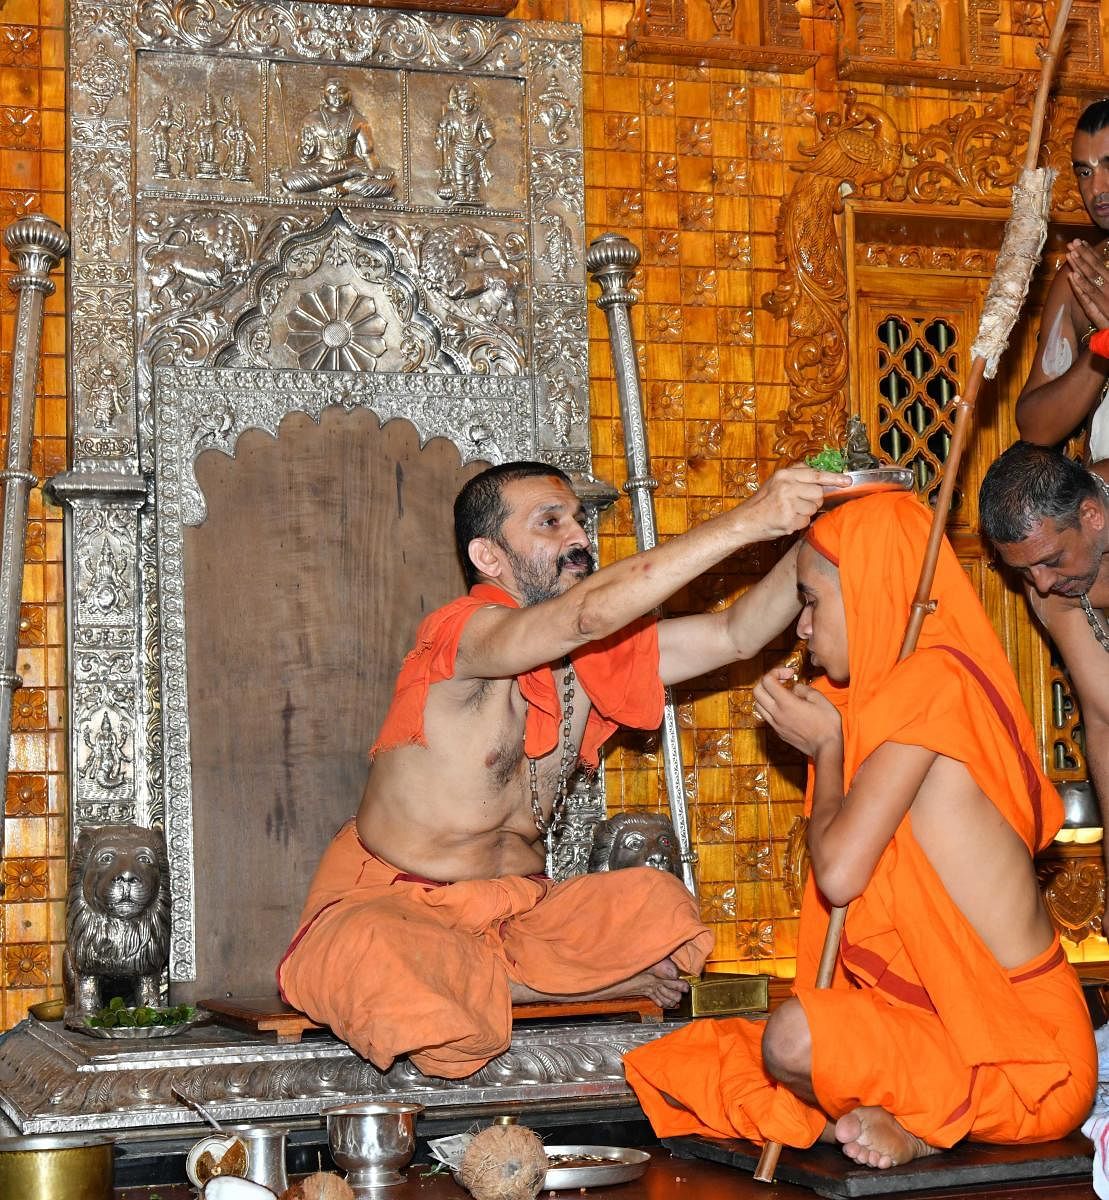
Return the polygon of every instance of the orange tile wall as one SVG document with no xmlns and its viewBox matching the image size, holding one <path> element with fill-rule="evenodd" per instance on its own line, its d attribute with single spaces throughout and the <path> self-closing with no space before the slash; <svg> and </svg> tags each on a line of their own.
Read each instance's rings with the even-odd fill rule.
<svg viewBox="0 0 1109 1200">
<path fill-rule="evenodd" d="M 0 906 L 0 1026 L 7 1027 L 24 1017 L 28 1004 L 61 994 L 66 852 L 64 597 L 61 512 L 45 503 L 37 487 L 31 493 L 17 669 L 25 684 L 14 696 L 12 746 L 4 817 L 3 902 Z M 27 212 L 40 210 L 64 225 L 66 217 L 64 137 L 65 107 L 64 5 L 61 0 L 8 0 L 0 5 L 0 222 L 5 226 Z M 46 304 L 32 468 L 41 480 L 65 468 L 67 424 L 63 271 L 53 274 L 59 290 Z M 15 268 L 5 251 L 0 273 L 0 424 L 6 431 L 17 296 L 7 287 Z"/>
<path fill-rule="evenodd" d="M 622 40 L 632 6 L 617 0 L 522 0 L 515 17 L 580 22 L 585 26 L 586 217 L 590 236 L 611 229 L 630 235 L 645 254 L 635 318 L 655 472 L 661 480 L 655 503 L 662 537 L 742 500 L 773 466 L 773 424 L 787 400 L 782 368 L 783 324 L 759 308 L 759 298 L 776 284 L 775 219 L 805 142 L 813 142 L 816 109 L 842 111 L 843 95 L 817 92 L 811 79 L 628 62 Z M 750 713 L 747 686 L 783 647 L 678 696 L 704 911 L 718 933 L 717 966 L 792 972 L 797 924 L 781 886 L 785 837 L 798 810 L 799 764 L 768 748 Z M 65 684 L 61 518 L 34 490 L 32 497 L 19 668 L 26 682 L 18 698 L 5 817 L 4 898 L 0 906 L 0 1026 L 11 1026 L 37 1000 L 60 994 L 66 835 L 64 723 Z M 35 209 L 65 221 L 64 122 L 65 70 L 63 0 L 0 0 L 0 212 L 4 223 Z M 43 478 L 64 467 L 66 446 L 63 287 L 48 305 L 36 425 L 35 470 Z M 591 311 L 593 439 L 596 475 L 619 486 L 625 477 L 619 415 L 601 313 Z M 653 738 L 624 738 L 607 759 L 612 807 L 656 807 L 661 793 L 661 764 Z M 862 84 L 909 132 L 985 99 Z M 670 611 L 697 610 L 725 602 L 766 567 L 769 551 L 751 551 L 675 598 Z M 15 303 L 6 286 L 12 267 L 5 255 L 0 303 L 0 389 L 6 410 Z M 635 548 L 626 500 L 604 518 L 600 550 L 606 562 Z M 1010 60 L 1027 66 L 1027 46 Z"/>
</svg>

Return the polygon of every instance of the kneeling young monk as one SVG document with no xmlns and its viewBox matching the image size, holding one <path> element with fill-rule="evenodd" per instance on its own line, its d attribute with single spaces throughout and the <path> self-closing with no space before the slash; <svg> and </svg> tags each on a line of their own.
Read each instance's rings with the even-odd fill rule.
<svg viewBox="0 0 1109 1200">
<path fill-rule="evenodd" d="M 657 1133 L 773 1140 L 795 1147 L 834 1141 L 856 1162 L 883 1169 L 949 1147 L 964 1137 L 998 1144 L 1056 1139 L 1075 1129 L 1090 1109 L 1096 1081 L 1096 1051 L 1082 991 L 1041 902 L 1031 856 L 1049 843 L 1062 822 L 1061 800 L 1038 766 L 1039 752 L 1009 664 L 977 596 L 945 540 L 933 588 L 938 610 L 926 618 L 917 649 L 903 663 L 897 661 L 931 519 L 914 496 L 898 494 L 847 502 L 812 525 L 797 562 L 803 611 L 797 629 L 827 680 L 787 690 L 785 670 L 769 672 L 755 690 L 756 710 L 785 740 L 810 756 L 808 843 L 812 866 L 802 907 L 795 994 L 763 1024 L 740 1019 L 699 1021 L 626 1056 L 627 1075 Z M 850 905 L 832 988 L 813 987 L 831 905 Z"/>
</svg>

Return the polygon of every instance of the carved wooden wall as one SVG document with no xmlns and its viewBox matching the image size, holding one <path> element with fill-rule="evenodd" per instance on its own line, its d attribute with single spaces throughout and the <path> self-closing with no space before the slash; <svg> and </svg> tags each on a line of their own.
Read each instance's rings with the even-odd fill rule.
<svg viewBox="0 0 1109 1200">
<path fill-rule="evenodd" d="M 590 237 L 608 228 L 628 234 L 644 250 L 637 323 L 663 537 L 742 499 L 782 459 L 800 454 L 855 409 L 930 469 L 943 454 L 942 412 L 893 403 L 877 357 L 886 353 L 919 398 L 943 371 L 954 376 L 1024 141 L 1031 71 L 1055 5 L 1041 0 L 523 0 L 513 16 L 584 23 L 586 214 Z M 791 829 L 798 811 L 800 767 L 757 727 L 750 714 L 750 683 L 784 646 L 679 696 L 705 914 L 718 933 L 717 963 L 790 972 L 795 943 Z M 65 857 L 61 523 L 56 510 L 37 509 L 31 531 L 21 672 L 26 678 L 7 801 L 6 894 L 0 906 L 0 1024 L 11 1025 L 34 1000 L 59 992 Z M 0 208 L 6 221 L 35 208 L 64 220 L 64 18 L 59 0 L 8 0 L 0 12 Z M 1019 601 L 979 556 L 967 507 L 959 544 L 1008 643 L 1056 773 L 1081 772 L 1072 705 Z M 1061 99 L 1050 116 L 1047 153 L 1063 171 L 1054 206 L 1061 221 L 1087 224 L 1069 180 L 1069 136 L 1077 110 L 1103 85 L 1102 17 L 1096 0 L 1076 0 Z M 66 420 L 61 288 L 50 304 L 35 469 L 45 477 L 64 465 Z M 965 506 L 991 453 L 1013 436 L 1011 407 L 1032 346 L 1026 322 L 992 395 L 984 396 L 963 490 Z M 624 476 L 618 414 L 601 314 L 591 312 L 594 473 L 619 485 Z M 656 805 L 662 770 L 652 738 L 623 740 L 607 758 L 613 804 Z M 774 550 L 752 550 L 674 598 L 675 611 L 723 603 L 762 571 Z M 606 561 L 630 551 L 634 542 L 626 501 L 605 519 L 601 550 Z M 5 286 L 0 291 L 0 390 L 6 392 L 13 303 Z M 68 70 L 92 79 L 101 64 L 94 39 L 74 46 Z M 940 350 L 927 339 L 937 314 L 954 327 L 957 340 Z M 1105 941 L 1089 935 L 1071 953 L 1105 957 Z M 906 342 L 880 331 L 887 316 L 911 331 Z"/>
</svg>

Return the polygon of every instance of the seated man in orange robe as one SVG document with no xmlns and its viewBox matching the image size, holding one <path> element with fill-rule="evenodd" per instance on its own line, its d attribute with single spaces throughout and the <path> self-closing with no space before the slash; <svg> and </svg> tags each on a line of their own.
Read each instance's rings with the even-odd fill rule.
<svg viewBox="0 0 1109 1200">
<path fill-rule="evenodd" d="M 932 594 L 938 609 L 926 618 L 916 651 L 897 662 L 931 518 L 913 496 L 887 495 L 847 502 L 812 525 L 797 564 L 803 610 L 797 629 L 827 680 L 789 690 L 785 671 L 771 671 L 755 689 L 756 710 L 784 739 L 810 756 L 810 873 L 802 908 L 796 992 L 767 1022 L 700 1021 L 626 1056 L 627 1075 L 658 1133 L 748 1138 L 804 1148 L 819 1140 L 839 1143 L 850 1159 L 884 1169 L 970 1138 L 999 1143 L 1050 1140 L 1071 1132 L 1089 1111 L 1096 1080 L 1095 1044 L 1081 990 L 1042 905 L 1032 861 L 1061 825 L 1060 798 L 1037 765 L 1039 753 L 1004 651 L 949 545 L 944 541 Z M 850 905 L 831 989 L 813 988 L 830 905 Z"/>
<path fill-rule="evenodd" d="M 516 463 L 490 468 L 464 486 L 455 505 L 456 538 L 472 591 L 424 619 L 399 675 L 357 819 L 340 831 L 317 870 L 296 936 L 278 972 L 284 997 L 383 1069 L 405 1052 L 425 1074 L 467 1076 L 510 1045 L 511 1002 L 643 995 L 672 1006 L 686 987 L 679 973 L 700 971 L 713 942 L 690 895 L 674 876 L 644 867 L 556 883 L 545 877 L 545 842 L 579 763 L 595 768 L 603 740 L 621 724 L 654 729 L 661 720 L 664 687 L 752 655 L 787 626 L 797 608 L 793 552 L 726 611 L 669 620 L 641 619 L 676 590 L 742 546 L 803 528 L 822 502 L 823 487 L 847 482 L 843 476 L 799 467 L 778 473 L 747 503 L 660 546 L 593 573 L 582 507 L 566 476 L 546 464 Z"/>
</svg>

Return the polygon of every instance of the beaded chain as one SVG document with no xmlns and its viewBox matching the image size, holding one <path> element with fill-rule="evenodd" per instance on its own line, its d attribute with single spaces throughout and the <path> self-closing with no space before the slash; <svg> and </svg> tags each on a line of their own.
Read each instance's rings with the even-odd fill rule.
<svg viewBox="0 0 1109 1200">
<path fill-rule="evenodd" d="M 1080 598 L 1085 615 L 1090 628 L 1102 649 L 1109 653 L 1109 635 L 1106 631 L 1101 619 L 1091 604 L 1086 593 L 1082 593 Z"/>
<path fill-rule="evenodd" d="M 573 703 L 575 692 L 575 676 L 568 656 L 563 661 L 563 705 L 562 744 L 559 772 L 555 797 L 549 822 L 544 818 L 539 796 L 536 759 L 528 757 L 528 761 L 531 808 L 534 822 L 540 837 L 544 837 L 558 828 L 562 820 L 567 800 L 569 779 L 572 767 L 577 757 L 572 736 Z"/>
<path fill-rule="evenodd" d="M 1102 649 L 1109 653 L 1109 635 L 1106 631 L 1103 622 L 1090 602 L 1087 593 L 1082 593 L 1080 597 L 1081 603 L 1088 624 L 1095 637 Z M 1095 472 L 1089 472 L 1099 486 L 1103 500 L 1109 500 L 1109 485 Z"/>
</svg>

